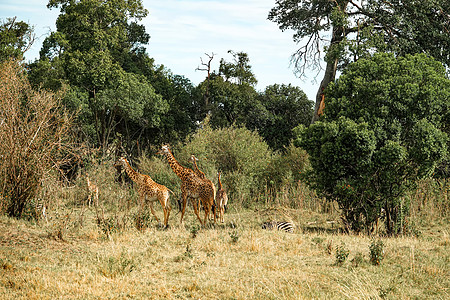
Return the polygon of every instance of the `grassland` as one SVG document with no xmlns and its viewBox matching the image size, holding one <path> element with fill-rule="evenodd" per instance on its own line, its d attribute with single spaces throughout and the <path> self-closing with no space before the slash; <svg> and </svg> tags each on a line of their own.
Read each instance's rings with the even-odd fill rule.
<svg viewBox="0 0 450 300">
<path fill-rule="evenodd" d="M 449 223 L 445 220 L 422 226 L 419 235 L 393 238 L 380 238 L 384 244 L 384 258 L 378 266 L 369 263 L 369 247 L 374 240 L 366 236 L 341 234 L 338 225 L 329 221 L 337 216 L 299 209 L 229 210 L 226 216 L 226 223 L 201 229 L 190 207 L 183 227 L 178 225 L 180 216 L 174 208 L 170 221 L 171 227 L 162 231 L 153 220 L 148 222 L 148 228 L 138 231 L 131 220 L 119 229 L 106 231 L 96 224 L 95 210 L 86 207 L 61 205 L 58 212 L 50 213 L 48 223 L 44 220 L 37 224 L 5 217 L 0 217 L 0 299 L 238 299 L 448 299 L 450 291 L 449 256 L 450 252 Z M 280 216 L 280 212 L 298 225 L 294 234 L 261 230 L 259 224 L 269 216 Z M 349 256 L 341 265 L 337 264 L 337 248 L 348 250 Z"/>
</svg>

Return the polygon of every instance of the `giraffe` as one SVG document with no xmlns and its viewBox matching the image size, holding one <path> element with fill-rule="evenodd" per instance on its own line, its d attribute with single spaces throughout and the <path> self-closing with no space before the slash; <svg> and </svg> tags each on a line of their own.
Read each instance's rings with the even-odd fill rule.
<svg viewBox="0 0 450 300">
<path fill-rule="evenodd" d="M 139 197 L 140 201 L 140 210 L 142 210 L 144 205 L 146 201 L 148 201 L 152 213 L 155 218 L 159 223 L 159 220 L 153 208 L 153 202 L 158 200 L 162 206 L 164 214 L 164 225 L 166 229 L 168 225 L 168 221 L 171 209 L 169 201 L 169 192 L 174 193 L 164 185 L 159 184 L 152 180 L 150 176 L 139 173 L 132 168 L 124 157 L 121 157 L 115 165 L 122 165 L 130 178 L 137 184 Z"/>
<path fill-rule="evenodd" d="M 194 211 L 199 221 L 203 226 L 206 224 L 207 218 L 215 200 L 215 186 L 202 179 L 191 169 L 182 166 L 175 158 L 167 145 L 163 145 L 158 153 L 164 155 L 173 171 L 182 181 L 181 187 L 182 195 L 182 212 L 180 222 L 181 225 L 182 223 L 188 197 L 193 199 L 192 203 L 194 208 Z M 199 199 L 199 204 L 201 202 L 205 210 L 205 214 L 204 221 L 201 220 L 198 209 L 196 199 Z M 214 223 L 216 220 L 216 216 L 214 213 Z"/>
<path fill-rule="evenodd" d="M 205 181 L 210 185 L 214 186 L 214 184 L 208 179 L 207 179 L 205 174 L 198 168 L 197 163 L 198 159 L 192 154 L 190 159 L 193 164 L 194 167 L 194 171 L 197 175 L 198 176 Z M 214 216 L 216 213 L 216 201 L 213 202 L 212 209 L 211 209 Z M 199 206 L 200 208 L 200 205 Z"/>
<path fill-rule="evenodd" d="M 190 159 L 192 162 L 194 166 L 194 171 L 200 178 L 205 179 L 206 177 L 206 175 L 200 170 L 198 168 L 196 161 L 198 161 L 198 159 L 192 154 Z"/>
<path fill-rule="evenodd" d="M 227 206 L 228 201 L 228 197 L 224 189 L 223 188 L 221 181 L 221 172 L 218 172 L 218 189 L 216 197 L 217 202 L 219 209 L 219 218 L 220 222 L 224 223 L 224 216 L 225 210 Z"/>
<path fill-rule="evenodd" d="M 88 193 L 88 206 L 90 207 L 93 200 L 96 202 L 94 202 L 95 206 L 98 206 L 99 191 L 98 186 L 93 183 L 90 179 L 89 174 L 86 174 L 87 187 Z"/>
</svg>

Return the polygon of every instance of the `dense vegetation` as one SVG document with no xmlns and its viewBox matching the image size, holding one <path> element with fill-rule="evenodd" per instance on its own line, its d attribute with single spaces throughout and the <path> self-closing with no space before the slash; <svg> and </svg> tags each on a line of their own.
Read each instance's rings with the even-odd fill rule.
<svg viewBox="0 0 450 300">
<path fill-rule="evenodd" d="M 450 99 L 449 60 L 449 2 L 443 0 L 415 1 L 407 5 L 402 1 L 278 1 L 268 16 L 283 29 L 295 29 L 295 41 L 310 36 L 310 42 L 296 54 L 298 71 L 311 64 L 306 58 L 318 58 L 324 31 L 331 30 L 331 44 L 326 46 L 326 76 L 319 86 L 318 99 L 325 99 L 324 115 L 313 117 L 313 104 L 298 87 L 275 83 L 258 92 L 247 53 L 229 51 L 230 57 L 221 58 L 219 70 L 211 70 L 207 60 L 201 63 L 208 76 L 197 86 L 154 61 L 144 50 L 150 36 L 139 22 L 148 13 L 140 0 L 50 0 L 47 7 L 60 9 L 56 30 L 45 40 L 38 59 L 27 65 L 22 56 L 34 40 L 31 26 L 12 17 L 0 24 L 0 299 L 61 298 L 97 299 L 102 298 L 346 299 L 447 299 L 450 285 L 449 266 L 450 227 L 449 170 Z M 189 204 L 184 224 L 179 225 L 180 180 L 164 158 L 155 153 L 167 142 L 179 163 L 191 168 L 190 155 L 196 154 L 198 167 L 216 184 L 219 170 L 230 200 L 224 223 L 200 227 Z M 133 168 L 171 189 L 169 227 L 162 231 L 148 210 L 140 211 L 135 185 L 113 163 L 124 154 Z M 294 233 L 262 231 L 260 223 L 275 220 L 293 222 Z M 98 187 L 99 199 L 88 207 L 87 177 Z M 162 206 L 155 204 L 156 213 L 162 216 Z M 333 78 L 339 67 L 342 72 L 338 79 Z"/>
<path fill-rule="evenodd" d="M 347 1 L 279 1 L 268 16 L 283 29 L 297 29 L 295 40 L 311 35 L 320 40 L 322 30 L 332 29 L 334 43 L 327 48 L 327 78 L 320 86 L 320 95 L 326 98 L 325 114 L 316 125 L 309 126 L 313 114 L 312 103 L 298 87 L 274 83 L 262 91 L 255 91 L 256 80 L 247 53 L 229 50 L 230 57 L 221 59 L 218 71 L 209 69 L 212 56 L 202 64 L 208 75 L 197 87 L 182 75 L 173 75 L 168 68 L 157 64 L 146 52 L 144 46 L 149 43 L 149 35 L 139 22 L 148 14 L 141 1 L 84 1 L 50 0 L 47 7 L 60 10 L 56 31 L 44 40 L 39 59 L 29 64 L 21 62 L 24 52 L 33 41 L 32 28 L 12 17 L 0 26 L 2 74 L 2 92 L 6 95 L 2 104 L 2 146 L 5 159 L 2 165 L 2 209 L 12 216 L 21 217 L 27 206 L 36 204 L 43 196 L 45 174 L 69 184 L 101 162 L 127 155 L 134 166 L 179 193 L 178 179 L 154 153 L 163 144 L 169 143 L 182 164 L 189 165 L 188 158 L 193 152 L 199 159 L 198 165 L 214 181 L 219 170 L 232 200 L 238 206 L 249 207 L 275 199 L 300 183 L 306 182 L 330 203 L 338 203 L 347 230 L 368 232 L 383 216 L 388 234 L 402 233 L 409 214 L 409 203 L 405 202 L 405 194 L 421 179 L 436 175 L 445 177 L 448 164 L 449 97 L 448 58 L 443 51 L 448 41 L 441 31 L 448 29 L 447 4 L 437 0 L 437 9 L 431 9 L 427 0 L 410 11 L 394 2 L 389 8 L 379 1 L 367 1 L 360 5 Z M 436 37 L 436 44 L 424 43 L 422 39 L 408 40 L 413 15 L 427 16 L 424 20 Z M 15 135 L 17 124 L 34 126 Z M 11 102 L 20 114 L 9 116 Z M 318 49 L 313 47 L 311 52 L 298 52 L 303 59 Z M 333 79 L 338 66 L 343 72 L 338 80 Z M 418 51 L 429 55 L 407 56 Z M 318 20 L 315 25 L 308 27 L 312 19 Z M 397 18 L 390 18 L 389 12 L 396 14 Z M 31 145 L 36 147 L 30 156 Z M 377 54 L 378 50 L 391 54 Z M 7 96 L 11 89 L 15 94 Z"/>
<path fill-rule="evenodd" d="M 417 179 L 428 177 L 433 174 L 438 163 L 446 157 L 448 138 L 443 130 L 450 103 L 450 81 L 445 76 L 445 70 L 441 64 L 423 55 L 407 56 L 396 59 L 393 55 L 378 54 L 369 59 L 361 59 L 349 66 L 335 83 L 330 86 L 326 93 L 327 101 L 323 118 L 306 129 L 299 129 L 298 145 L 308 151 L 313 170 L 307 176 L 315 188 L 330 199 L 335 199 L 343 210 L 343 218 L 348 227 L 355 231 L 370 230 L 378 219 L 382 210 L 385 217 L 386 233 L 391 234 L 402 232 L 410 205 L 403 198 L 407 189 L 413 188 Z"/>
</svg>

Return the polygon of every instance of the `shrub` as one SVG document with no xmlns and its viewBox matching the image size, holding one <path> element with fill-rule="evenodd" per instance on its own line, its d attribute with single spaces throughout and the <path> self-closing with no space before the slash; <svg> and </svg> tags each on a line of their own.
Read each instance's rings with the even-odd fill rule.
<svg viewBox="0 0 450 300">
<path fill-rule="evenodd" d="M 370 262 L 374 265 L 379 265 L 383 259 L 384 257 L 384 243 L 380 240 L 372 240 L 372 241 L 369 247 L 370 253 Z"/>
<path fill-rule="evenodd" d="M 67 150 L 69 131 L 71 124 L 71 118 L 59 107 L 59 96 L 43 91 L 33 91 L 29 83 L 25 72 L 18 62 L 12 61 L 5 61 L 0 67 L 0 210 L 14 217 L 22 217 L 26 208 L 39 193 L 43 179 L 50 174 L 51 170 L 64 163 L 63 153 Z"/>
<path fill-rule="evenodd" d="M 335 264 L 339 266 L 343 264 L 348 257 L 349 255 L 349 251 L 344 243 L 342 241 L 341 245 L 337 246 L 336 247 L 336 253 L 335 258 L 336 256 L 336 260 Z"/>
<path fill-rule="evenodd" d="M 245 206 L 249 204 L 252 193 L 264 189 L 264 177 L 267 166 L 270 164 L 272 152 L 267 145 L 256 132 L 253 132 L 243 127 L 238 127 L 232 126 L 228 128 L 218 129 L 214 130 L 206 124 L 203 128 L 198 130 L 183 147 L 179 147 L 179 151 L 175 151 L 174 154 L 178 161 L 184 166 L 193 167 L 189 162 L 189 157 L 193 154 L 199 159 L 198 166 L 215 185 L 217 185 L 217 172 L 219 169 L 222 173 L 222 182 L 226 189 L 231 203 L 237 204 L 238 201 Z"/>
</svg>

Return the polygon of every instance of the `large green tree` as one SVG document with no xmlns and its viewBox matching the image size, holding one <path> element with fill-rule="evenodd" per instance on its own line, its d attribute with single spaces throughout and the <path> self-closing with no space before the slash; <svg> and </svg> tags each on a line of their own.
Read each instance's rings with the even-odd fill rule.
<svg viewBox="0 0 450 300">
<path fill-rule="evenodd" d="M 212 72 L 208 78 L 197 87 L 197 96 L 196 105 L 200 114 L 197 118 L 200 120 L 210 113 L 210 121 L 212 126 L 216 128 L 230 126 L 235 123 L 241 125 L 246 125 L 248 119 L 249 113 L 258 102 L 257 98 L 258 94 L 254 87 L 257 81 L 250 67 L 248 55 L 242 52 L 235 52 L 230 50 L 229 53 L 233 55 L 233 60 L 229 62 L 222 58 L 220 62 L 219 71 Z M 204 101 L 206 93 L 208 96 L 208 101 Z"/>
<path fill-rule="evenodd" d="M 264 92 L 260 93 L 257 104 L 250 111 L 246 125 L 250 129 L 257 129 L 259 133 L 273 150 L 279 150 L 288 146 L 294 137 L 292 129 L 301 124 L 308 125 L 311 121 L 313 110 L 312 111 L 313 102 L 309 100 L 304 92 L 299 88 L 291 85 L 277 84 L 267 86 Z"/>
<path fill-rule="evenodd" d="M 75 109 L 80 110 L 84 126 L 93 129 L 84 133 L 93 134 L 95 144 L 105 149 L 114 137 L 114 128 L 119 125 L 123 128 L 130 128 L 129 122 L 139 123 L 144 128 L 160 126 L 161 117 L 168 109 L 167 101 L 158 95 L 150 82 L 143 72 L 147 68 L 153 68 L 153 60 L 149 59 L 145 52 L 144 44 L 148 43 L 149 37 L 143 25 L 137 23 L 149 13 L 143 8 L 141 0 L 116 0 L 112 1 L 90 0 L 49 0 L 48 8 L 59 8 L 61 12 L 56 21 L 57 31 L 53 33 L 44 41 L 40 59 L 32 65 L 30 77 L 34 84 L 55 89 L 66 87 L 69 91 L 66 102 Z M 130 132 L 123 132 L 130 136 Z"/>
<path fill-rule="evenodd" d="M 350 62 L 366 56 L 375 51 L 390 51 L 400 55 L 424 52 L 434 57 L 450 68 L 450 4 L 448 0 L 403 1 L 399 0 L 384 1 L 378 0 L 351 1 L 345 0 L 279 0 L 269 14 L 269 19 L 277 23 L 282 31 L 289 29 L 294 31 L 294 41 L 302 45 L 293 56 L 296 70 L 302 76 L 308 68 L 321 70 L 320 62 L 322 58 L 321 53 L 324 48 L 326 54 L 324 58 L 326 63 L 325 71 L 316 96 L 316 103 L 313 121 L 317 120 L 319 108 L 323 93 L 329 83 L 333 82 L 339 65 L 345 66 Z"/>
<path fill-rule="evenodd" d="M 313 168 L 308 177 L 313 186 L 330 200 L 336 200 L 342 210 L 342 217 L 348 228 L 356 231 L 369 230 L 379 217 L 383 208 L 386 215 L 386 232 L 391 235 L 401 232 L 405 227 L 409 204 L 402 197 L 409 188 L 413 187 L 417 179 L 430 176 L 433 172 L 438 162 L 447 155 L 447 136 L 442 130 L 449 115 L 450 101 L 450 80 L 446 78 L 445 69 L 442 64 L 423 54 L 396 58 L 388 54 L 377 54 L 372 58 L 359 60 L 346 68 L 336 83 L 331 84 L 326 93 L 328 101 L 324 111 L 324 117 L 310 126 L 297 129 L 298 137 L 295 144 L 307 150 Z"/>
</svg>

